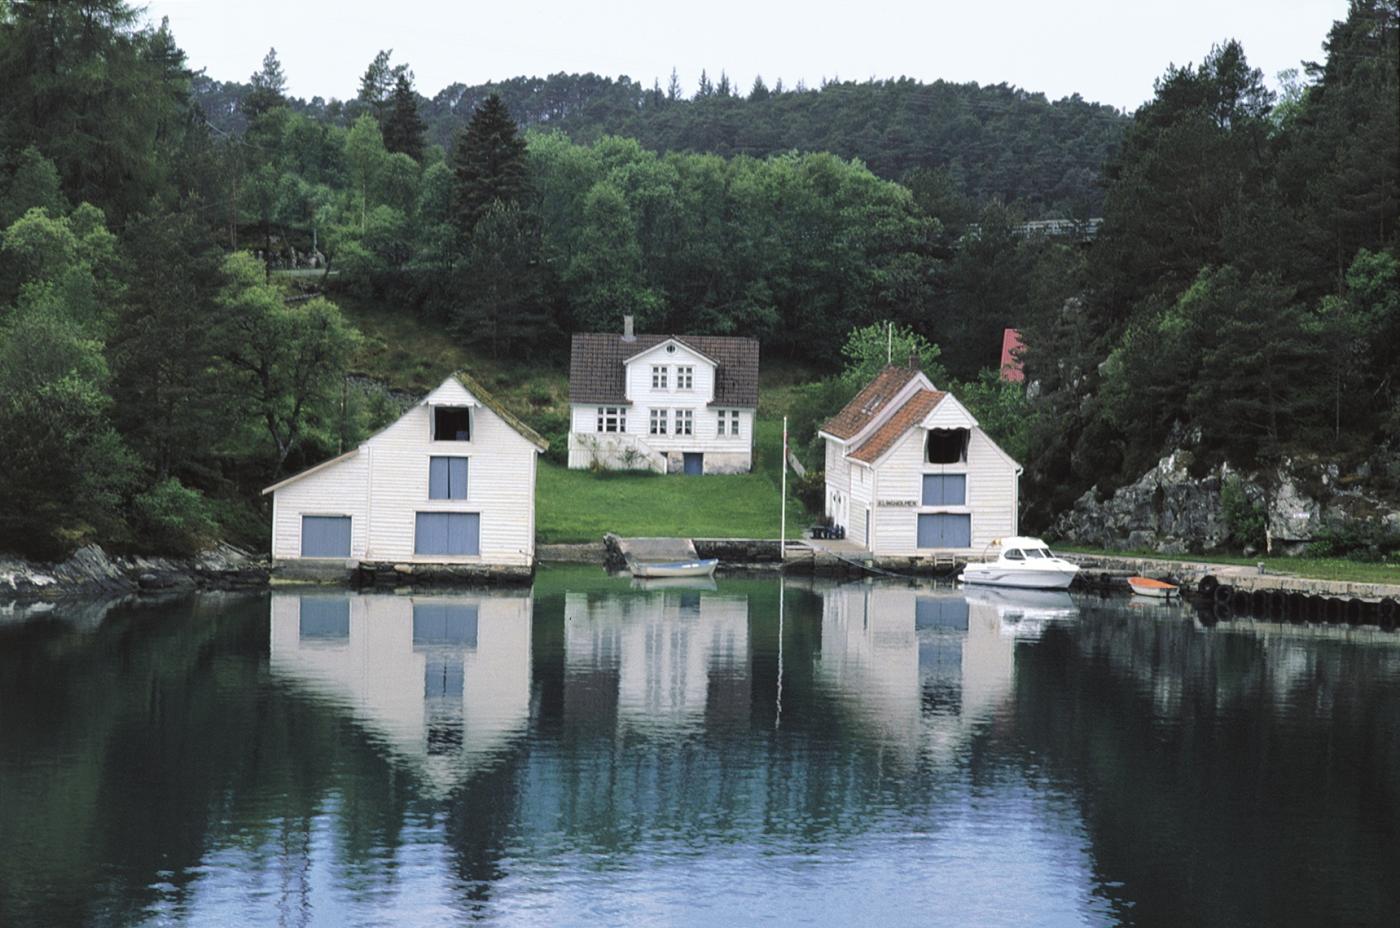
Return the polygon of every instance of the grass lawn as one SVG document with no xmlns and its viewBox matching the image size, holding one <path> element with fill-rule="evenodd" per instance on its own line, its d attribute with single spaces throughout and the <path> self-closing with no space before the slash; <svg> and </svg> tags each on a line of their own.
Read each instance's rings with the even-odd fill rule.
<svg viewBox="0 0 1400 928">
<path fill-rule="evenodd" d="M 1055 549 L 1071 553 L 1129 558 L 1146 558 L 1197 563 L 1213 563 L 1254 567 L 1262 561 L 1270 573 L 1345 582 L 1400 584 L 1400 564 L 1363 562 L 1337 558 L 1323 558 L 1264 556 L 1251 558 L 1227 555 L 1204 555 L 1166 556 L 1148 551 L 1126 551 L 1054 545 Z"/>
<path fill-rule="evenodd" d="M 597 542 L 607 531 L 626 536 L 777 538 L 780 524 L 779 461 L 782 424 L 762 421 L 758 422 L 754 472 L 747 474 L 694 477 L 641 473 L 576 471 L 541 461 L 536 488 L 537 535 L 541 543 Z M 789 498 L 787 537 L 798 538 L 809 519 L 798 502 Z"/>
</svg>

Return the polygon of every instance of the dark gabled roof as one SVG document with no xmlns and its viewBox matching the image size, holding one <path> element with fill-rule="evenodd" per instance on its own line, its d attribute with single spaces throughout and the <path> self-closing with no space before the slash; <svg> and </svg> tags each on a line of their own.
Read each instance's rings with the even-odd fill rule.
<svg viewBox="0 0 1400 928">
<path fill-rule="evenodd" d="M 908 367 L 890 365 L 885 368 L 868 384 L 840 411 L 822 426 L 821 431 L 844 441 L 854 436 L 873 421 L 900 390 L 904 388 L 919 372 Z"/>
<path fill-rule="evenodd" d="M 752 338 L 717 336 L 638 334 L 630 341 L 615 333 L 577 333 L 572 336 L 569 394 L 572 404 L 605 403 L 619 405 L 627 404 L 624 365 L 627 359 L 673 339 L 716 362 L 716 390 L 711 406 L 756 407 L 758 403 L 759 344 Z"/>
<path fill-rule="evenodd" d="M 501 418 L 504 422 L 541 451 L 547 450 L 549 442 L 511 412 L 476 380 L 464 371 L 458 371 L 454 376 L 477 400 Z"/>
<path fill-rule="evenodd" d="M 943 391 L 920 390 L 913 394 L 849 456 L 853 459 L 872 464 L 893 447 L 908 430 L 918 425 L 947 396 Z"/>
</svg>

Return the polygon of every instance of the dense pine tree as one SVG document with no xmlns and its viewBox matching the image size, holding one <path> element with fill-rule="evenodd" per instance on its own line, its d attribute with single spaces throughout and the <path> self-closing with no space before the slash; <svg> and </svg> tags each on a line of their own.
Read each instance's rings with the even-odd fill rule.
<svg viewBox="0 0 1400 928">
<path fill-rule="evenodd" d="M 412 86 L 410 75 L 400 73 L 396 79 L 390 106 L 383 122 L 383 136 L 385 148 L 390 152 L 402 152 L 417 161 L 421 161 L 424 153 L 424 133 L 427 127 L 418 112 L 417 96 Z"/>
<path fill-rule="evenodd" d="M 525 159 L 527 146 L 499 96 L 491 95 L 475 112 L 469 124 L 459 137 L 451 156 L 456 180 L 454 195 L 454 217 L 459 230 L 468 236 L 493 202 L 498 201 L 507 205 L 519 203 L 528 188 Z"/>
</svg>

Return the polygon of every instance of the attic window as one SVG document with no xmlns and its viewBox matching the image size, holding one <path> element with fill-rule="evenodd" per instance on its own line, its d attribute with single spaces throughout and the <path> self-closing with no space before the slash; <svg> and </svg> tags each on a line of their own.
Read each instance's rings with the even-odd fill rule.
<svg viewBox="0 0 1400 928">
<path fill-rule="evenodd" d="M 433 441 L 469 441 L 471 436 L 470 408 L 464 407 L 454 407 L 438 406 L 434 408 L 433 429 Z"/>
<path fill-rule="evenodd" d="M 875 412 L 883 403 L 886 397 L 882 394 L 878 393 L 873 395 L 862 407 L 860 411 L 864 414 L 869 414 Z"/>
<path fill-rule="evenodd" d="M 926 443 L 926 462 L 932 464 L 954 464 L 966 462 L 969 433 L 967 429 L 933 429 L 928 432 Z"/>
</svg>

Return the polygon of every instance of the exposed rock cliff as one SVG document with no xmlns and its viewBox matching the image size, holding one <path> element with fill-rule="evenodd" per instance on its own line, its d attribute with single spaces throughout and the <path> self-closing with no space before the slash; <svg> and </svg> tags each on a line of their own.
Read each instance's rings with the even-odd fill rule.
<svg viewBox="0 0 1400 928">
<path fill-rule="evenodd" d="M 1193 469 L 1191 452 L 1175 450 L 1137 481 L 1102 500 L 1091 489 L 1053 523 L 1049 533 L 1057 539 L 1080 545 L 1181 554 L 1223 548 L 1231 539 L 1232 528 L 1222 493 L 1232 483 L 1262 518 L 1266 542 L 1274 553 L 1299 553 L 1326 533 L 1356 532 L 1363 528 L 1400 536 L 1400 511 L 1363 489 L 1364 479 L 1341 479 L 1337 464 L 1321 461 L 1286 460 L 1275 472 L 1243 475 L 1222 464 L 1201 473 Z"/>
<path fill-rule="evenodd" d="M 0 554 L 0 601 L 45 599 L 130 592 L 137 590 L 157 590 L 254 586 L 265 584 L 268 576 L 266 565 L 243 550 L 222 544 L 197 557 L 177 558 L 133 556 L 110 557 L 96 545 L 84 546 L 63 562 L 51 564 Z"/>
</svg>

